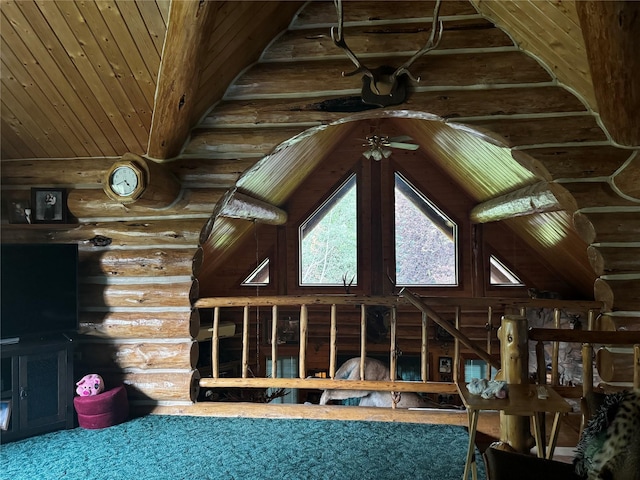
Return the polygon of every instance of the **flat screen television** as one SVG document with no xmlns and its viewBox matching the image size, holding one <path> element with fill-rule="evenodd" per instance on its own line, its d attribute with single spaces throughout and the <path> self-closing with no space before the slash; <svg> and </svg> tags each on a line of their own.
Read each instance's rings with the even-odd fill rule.
<svg viewBox="0 0 640 480">
<path fill-rule="evenodd" d="M 0 303 L 0 336 L 4 343 L 20 340 L 30 340 L 43 339 L 72 334 L 78 329 L 78 248 L 76 244 L 1 244 L 0 249 L 1 290 Z"/>
</svg>

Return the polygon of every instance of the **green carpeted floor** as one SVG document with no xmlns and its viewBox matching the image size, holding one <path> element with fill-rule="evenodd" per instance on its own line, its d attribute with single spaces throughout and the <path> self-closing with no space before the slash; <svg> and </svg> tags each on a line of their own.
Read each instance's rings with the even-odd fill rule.
<svg viewBox="0 0 640 480">
<path fill-rule="evenodd" d="M 102 430 L 77 429 L 57 432 L 2 445 L 0 449 L 0 479 L 5 480 L 68 479 L 98 480 L 117 479 L 193 479 L 278 479 L 395 479 L 461 480 L 468 439 L 467 430 L 458 426 L 399 423 L 261 419 L 246 419 L 180 416 L 147 416 Z M 486 479 L 482 458 L 478 457 L 479 480 Z"/>
</svg>

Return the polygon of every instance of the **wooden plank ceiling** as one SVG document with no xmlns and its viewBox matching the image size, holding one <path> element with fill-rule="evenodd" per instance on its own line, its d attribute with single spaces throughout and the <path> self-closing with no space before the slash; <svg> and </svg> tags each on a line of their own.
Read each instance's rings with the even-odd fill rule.
<svg viewBox="0 0 640 480">
<path fill-rule="evenodd" d="M 596 113 L 603 110 L 602 84 L 609 85 L 604 74 L 592 79 L 591 70 L 603 61 L 592 41 L 602 31 L 611 31 L 611 24 L 592 22 L 591 2 L 558 1 L 445 1 L 440 14 L 446 28 L 440 45 L 410 68 L 423 78 L 404 105 L 355 115 L 321 109 L 325 100 L 360 95 L 360 78 L 339 76 L 352 65 L 330 39 L 329 28 L 337 23 L 333 2 L 274 2 L 173 2 L 169 0 L 1 1 L 1 152 L 3 163 L 51 159 L 95 159 L 99 170 L 106 168 L 105 157 L 119 157 L 130 151 L 163 162 L 206 161 L 221 176 L 230 170 L 239 190 L 278 207 L 322 160 L 322 156 L 361 135 L 363 128 L 382 128 L 411 135 L 420 146 L 419 154 L 441 165 L 480 204 L 542 181 L 555 181 L 575 195 L 579 211 L 583 225 L 593 225 L 603 208 L 637 213 L 639 192 L 631 178 L 637 178 L 639 87 L 633 87 L 640 63 L 631 61 L 611 100 L 626 106 L 612 124 Z M 397 65 L 423 44 L 429 33 L 434 1 L 416 2 L 345 2 L 345 35 L 352 49 L 367 63 Z M 594 274 L 587 260 L 585 234 L 573 226 L 574 207 L 560 211 L 512 218 L 506 222 L 543 255 L 562 260 L 564 275 L 584 292 L 592 290 Z M 624 53 L 617 60 L 627 60 L 626 40 L 638 27 L 635 2 L 604 2 L 612 5 L 596 12 L 599 18 L 619 20 L 620 27 L 606 39 Z M 236 220 L 221 220 L 207 225 L 201 238 L 207 257 L 222 257 L 230 251 L 229 236 L 249 231 Z M 100 177 L 82 188 L 100 189 Z M 205 266 L 203 279 L 214 270 Z M 13 181 L 3 175 L 3 187 Z M 622 233 L 631 236 L 634 226 Z"/>
</svg>

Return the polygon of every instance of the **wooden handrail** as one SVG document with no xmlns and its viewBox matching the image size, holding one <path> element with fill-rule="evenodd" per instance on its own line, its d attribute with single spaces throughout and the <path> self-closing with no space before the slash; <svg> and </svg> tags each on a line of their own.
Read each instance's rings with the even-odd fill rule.
<svg viewBox="0 0 640 480">
<path fill-rule="evenodd" d="M 419 310 L 426 313 L 431 319 L 475 353 L 489 365 L 490 365 L 497 369 L 501 367 L 500 362 L 494 358 L 484 350 L 476 345 L 476 343 L 463 334 L 457 329 L 444 320 L 430 307 L 419 297 L 406 289 L 403 288 L 400 293 L 402 295 Z"/>
<path fill-rule="evenodd" d="M 564 329 L 530 328 L 528 335 L 529 340 L 536 341 L 551 342 L 553 341 L 583 343 L 617 345 L 629 345 L 640 344 L 640 331 L 593 331 Z"/>
</svg>

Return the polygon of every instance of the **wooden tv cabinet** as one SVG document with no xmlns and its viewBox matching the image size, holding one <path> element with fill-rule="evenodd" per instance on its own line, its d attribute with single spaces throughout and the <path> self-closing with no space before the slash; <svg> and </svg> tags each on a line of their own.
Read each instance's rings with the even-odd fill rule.
<svg viewBox="0 0 640 480">
<path fill-rule="evenodd" d="M 3 443 L 43 433 L 75 426 L 73 406 L 73 397 L 75 385 L 73 374 L 73 343 L 66 339 L 62 340 L 39 341 L 2 345 L 1 350 L 0 393 L 1 401 L 11 401 L 11 415 L 8 429 L 0 431 L 0 438 Z"/>
</svg>

